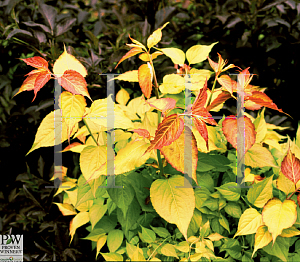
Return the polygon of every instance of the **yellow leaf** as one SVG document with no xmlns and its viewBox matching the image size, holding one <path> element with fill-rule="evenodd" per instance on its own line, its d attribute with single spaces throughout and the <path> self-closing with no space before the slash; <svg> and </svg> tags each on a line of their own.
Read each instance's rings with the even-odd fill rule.
<svg viewBox="0 0 300 262">
<path fill-rule="evenodd" d="M 168 222 L 176 225 L 187 241 L 187 231 L 194 212 L 195 206 L 195 200 L 194 191 L 189 182 L 189 181 L 182 176 L 178 175 L 174 175 L 167 179 L 158 179 L 153 182 L 150 189 L 150 194 L 151 202 L 154 208 L 159 215 Z M 185 188 L 180 188 L 179 186 L 183 187 Z"/>
<path fill-rule="evenodd" d="M 210 45 L 195 45 L 188 49 L 186 53 L 187 61 L 188 59 L 189 64 L 194 64 L 199 63 L 207 59 L 207 57 L 209 54 L 214 45 L 218 43 L 219 42 L 215 42 Z"/>
<path fill-rule="evenodd" d="M 67 124 L 63 121 L 62 121 L 60 109 L 57 109 L 57 110 L 50 112 L 42 121 L 39 127 L 35 136 L 35 139 L 32 147 L 26 155 L 27 155 L 31 152 L 41 147 L 48 147 L 60 144 L 68 139 Z M 73 127 L 73 129 L 71 135 L 72 135 L 77 131 L 78 127 L 77 123 L 74 129 Z M 55 118 L 55 123 L 54 121 Z"/>
<path fill-rule="evenodd" d="M 126 147 L 119 150 L 114 162 L 115 168 L 115 175 L 116 175 L 128 172 L 133 170 L 138 167 L 142 165 L 148 160 L 150 156 L 150 152 L 143 155 L 146 149 L 149 147 L 150 143 L 147 143 L 142 140 L 138 141 L 132 141 L 127 144 Z"/>
<path fill-rule="evenodd" d="M 198 91 L 203 88 L 203 87 L 207 78 L 207 81 L 213 73 L 212 71 L 204 69 L 196 69 L 192 68 L 190 71 L 191 81 L 192 84 L 191 89 L 193 91 Z"/>
<path fill-rule="evenodd" d="M 139 55 L 139 57 L 142 61 L 147 62 L 151 61 L 150 60 L 149 57 L 147 53 L 143 53 Z M 151 60 L 153 61 L 155 59 L 160 55 L 164 54 L 163 53 L 159 51 L 157 51 L 153 53 L 149 56 L 151 56 Z"/>
<path fill-rule="evenodd" d="M 89 222 L 89 217 L 88 212 L 79 212 L 70 222 L 70 232 L 71 238 L 70 243 L 71 243 L 75 233 L 76 229 L 81 226 Z"/>
<path fill-rule="evenodd" d="M 85 67 L 72 55 L 67 53 L 66 48 L 64 45 L 64 51 L 55 62 L 53 67 L 53 71 L 55 75 L 59 76 L 63 75 L 66 70 L 74 70 L 81 74 L 84 78 L 87 74 L 87 71 Z"/>
<path fill-rule="evenodd" d="M 150 98 L 152 89 L 152 83 L 153 75 L 152 68 L 149 62 L 146 63 L 148 64 L 144 64 L 140 66 L 138 70 L 138 74 L 139 84 L 142 91 L 146 98 Z"/>
<path fill-rule="evenodd" d="M 66 92 L 62 92 L 59 98 L 59 104 L 62 111 L 62 117 L 65 122 L 67 126 L 68 137 L 69 135 L 69 138 L 72 132 L 72 131 L 76 124 L 82 120 L 82 117 L 85 111 L 86 102 L 84 97 L 80 95 L 73 95 L 72 93 L 68 92 L 64 91 Z"/>
<path fill-rule="evenodd" d="M 96 259 L 97 257 L 105 243 L 106 243 L 107 237 L 107 235 L 102 235 L 97 241 L 97 248 Z"/>
<path fill-rule="evenodd" d="M 252 254 L 252 258 L 253 256 L 257 250 L 266 246 L 272 241 L 272 236 L 268 230 L 268 227 L 264 225 L 261 225 L 258 229 L 255 235 L 255 239 L 254 250 Z"/>
<path fill-rule="evenodd" d="M 285 177 L 281 171 L 279 172 L 279 176 L 276 181 L 277 181 L 277 188 L 282 191 L 287 195 L 295 191 L 295 184 L 289 179 L 286 176 Z"/>
<path fill-rule="evenodd" d="M 61 212 L 64 216 L 72 215 L 76 215 L 77 213 L 73 205 L 65 203 L 61 204 L 62 203 L 55 203 L 54 201 L 54 204 L 56 204 Z"/>
<path fill-rule="evenodd" d="M 133 71 L 128 71 L 114 78 L 114 79 L 126 81 L 132 82 L 136 82 L 140 81 L 138 79 L 138 70 L 131 70 Z"/>
<path fill-rule="evenodd" d="M 55 179 L 58 178 L 62 181 L 64 181 L 66 177 L 67 169 L 67 167 L 61 166 L 54 166 L 54 174 L 52 178 L 51 177 L 50 181 Z"/>
<path fill-rule="evenodd" d="M 122 255 L 117 253 L 112 253 L 113 252 L 109 253 L 102 253 L 100 254 L 104 257 L 105 261 L 123 261 L 123 257 Z"/>
<path fill-rule="evenodd" d="M 183 51 L 177 48 L 164 48 L 160 49 L 164 54 L 170 58 L 171 58 L 172 62 L 175 64 L 183 65 L 185 60 L 185 55 Z"/>
<path fill-rule="evenodd" d="M 284 202 L 282 202 L 278 199 L 277 198 L 273 198 L 265 205 L 263 210 L 262 213 L 263 222 L 267 225 L 270 233 L 272 234 L 273 242 L 274 243 L 276 239 L 276 237 L 282 233 L 282 230 L 290 227 L 294 224 L 297 218 L 296 203 L 292 200 L 284 200 Z"/>
<path fill-rule="evenodd" d="M 163 78 L 163 82 L 159 87 L 159 88 L 162 93 L 177 94 L 181 92 L 185 89 L 185 82 L 184 78 L 179 75 L 175 74 L 168 74 L 170 75 L 165 75 Z"/>
<path fill-rule="evenodd" d="M 247 208 L 249 209 L 246 209 L 240 218 L 238 225 L 238 229 L 235 235 L 233 236 L 235 237 L 239 235 L 246 235 L 256 233 L 257 229 L 262 225 L 263 225 L 262 216 L 256 209 L 252 208 Z"/>
<path fill-rule="evenodd" d="M 124 89 L 122 87 L 116 95 L 116 102 L 118 102 L 120 104 L 125 106 L 129 99 L 130 99 L 130 97 L 129 93 Z"/>
<path fill-rule="evenodd" d="M 82 173 L 84 177 L 87 181 L 91 178 L 94 179 L 98 178 L 101 175 L 107 175 L 106 167 L 107 157 L 107 150 L 106 145 L 104 146 L 88 146 L 84 148 L 80 155 L 80 168 Z M 102 169 L 100 168 L 103 167 Z"/>
<path fill-rule="evenodd" d="M 247 165 L 255 168 L 258 167 L 266 167 L 264 166 L 276 167 L 278 168 L 277 164 L 274 158 L 268 149 L 264 147 L 259 144 L 255 144 L 246 152 L 245 157 L 245 165 Z"/>
<path fill-rule="evenodd" d="M 294 226 L 291 227 L 286 229 L 283 229 L 281 234 L 279 235 L 282 237 L 292 237 L 298 235 L 300 235 L 300 231 Z"/>
<path fill-rule="evenodd" d="M 163 25 L 163 26 L 156 30 L 151 34 L 147 40 L 147 45 L 149 49 L 155 45 L 159 42 L 160 42 L 162 36 L 162 32 L 160 31 L 170 22 L 168 22 Z"/>
<path fill-rule="evenodd" d="M 223 238 L 226 238 L 218 233 L 213 233 L 208 236 L 206 237 L 208 238 L 212 241 L 218 241 Z"/>
</svg>

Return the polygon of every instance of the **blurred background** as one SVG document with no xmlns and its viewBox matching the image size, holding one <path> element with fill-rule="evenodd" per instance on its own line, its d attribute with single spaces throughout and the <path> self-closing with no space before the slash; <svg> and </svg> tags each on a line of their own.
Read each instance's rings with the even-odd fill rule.
<svg viewBox="0 0 300 262">
<path fill-rule="evenodd" d="M 49 68 L 63 51 L 63 43 L 67 48 L 68 52 L 76 56 L 88 70 L 87 82 L 90 95 L 94 100 L 106 97 L 106 76 L 99 74 L 124 72 L 137 69 L 142 62 L 138 57 L 131 58 L 121 63 L 115 71 L 114 66 L 129 49 L 125 44 L 130 42 L 128 35 L 145 44 L 148 37 L 153 31 L 165 23 L 170 22 L 163 30 L 163 37 L 158 47 L 177 47 L 184 51 L 196 44 L 210 44 L 218 41 L 210 53 L 210 58 L 218 62 L 217 51 L 225 59 L 243 69 L 250 67 L 249 72 L 255 74 L 251 84 L 267 88 L 265 92 L 279 108 L 293 117 L 293 119 L 277 111 L 266 108 L 265 114 L 267 122 L 289 128 L 279 132 L 294 139 L 298 125 L 299 105 L 297 93 L 299 87 L 300 25 L 300 3 L 292 0 L 226 0 L 201 0 L 195 1 L 165 0 L 161 1 L 129 0 L 124 1 L 104 0 L 41 1 L 37 0 L 0 0 L 0 172 L 1 176 L 0 191 L 0 233 L 24 234 L 24 260 L 51 261 L 59 260 L 70 261 L 81 259 L 94 260 L 95 255 L 91 251 L 90 242 L 80 239 L 88 234 L 83 229 L 79 228 L 70 247 L 68 232 L 69 223 L 72 217 L 63 217 L 54 202 L 61 202 L 60 196 L 53 197 L 56 190 L 44 186 L 53 186 L 53 182 L 49 181 L 53 174 L 53 148 L 41 148 L 24 157 L 33 144 L 36 131 L 41 121 L 54 107 L 54 82 L 50 81 L 38 93 L 35 101 L 31 103 L 34 95 L 32 91 L 20 93 L 13 98 L 25 79 L 24 75 L 33 69 L 17 58 L 41 56 L 51 63 Z M 78 155 L 66 151 L 63 155 L 63 165 L 68 167 L 68 175 L 75 178 L 79 177 Z M 160 83 L 164 74 L 177 72 L 169 58 L 161 56 L 156 59 L 157 76 Z M 129 91 L 131 98 L 142 95 L 137 83 L 117 81 L 116 92 L 122 87 Z M 235 114 L 236 101 L 229 101 L 219 115 Z M 199 68 L 211 69 L 207 60 L 195 66 Z M 251 115 L 256 116 L 255 110 Z"/>
</svg>

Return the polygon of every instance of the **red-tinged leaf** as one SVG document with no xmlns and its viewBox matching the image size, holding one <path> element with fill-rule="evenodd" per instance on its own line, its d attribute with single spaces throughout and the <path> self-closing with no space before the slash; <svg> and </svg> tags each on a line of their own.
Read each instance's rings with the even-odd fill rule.
<svg viewBox="0 0 300 262">
<path fill-rule="evenodd" d="M 161 151 L 165 158 L 172 166 L 172 167 L 181 172 L 184 173 L 184 166 L 185 160 L 191 163 L 191 166 L 187 164 L 187 173 L 197 184 L 198 185 L 196 173 L 198 158 L 198 154 L 197 143 L 194 135 L 191 130 L 187 127 L 184 127 L 191 131 L 186 134 L 183 131 L 182 133 L 178 139 L 171 144 L 162 148 Z M 191 153 L 184 155 L 185 139 L 186 135 L 189 142 L 190 140 L 191 142 Z"/>
<path fill-rule="evenodd" d="M 76 95 L 80 95 L 87 96 L 92 102 L 92 100 L 89 95 L 87 88 L 87 84 L 84 78 L 81 74 L 74 70 L 66 70 L 62 76 L 58 78 L 58 81 L 61 86 L 68 91 Z"/>
<path fill-rule="evenodd" d="M 238 82 L 239 84 L 243 83 L 243 89 L 246 89 L 249 84 L 251 81 L 253 77 L 253 74 L 250 74 L 249 70 L 248 70 L 250 67 L 247 68 L 241 71 L 239 75 L 238 76 Z"/>
<path fill-rule="evenodd" d="M 257 91 L 253 91 L 252 94 L 248 99 L 262 106 L 263 106 L 276 110 L 289 116 L 288 114 L 282 111 L 282 109 L 278 109 L 277 105 L 268 97 L 265 93 Z"/>
<path fill-rule="evenodd" d="M 300 179 L 300 161 L 289 149 L 281 164 L 281 170 L 284 175 L 296 185 L 297 183 Z"/>
<path fill-rule="evenodd" d="M 237 134 L 238 136 L 237 127 L 237 121 L 236 116 L 232 115 L 228 117 L 222 122 L 222 130 L 228 142 L 236 149 L 237 149 Z M 245 153 L 252 147 L 255 142 L 256 136 L 255 126 L 247 116 L 244 116 L 244 123 L 245 129 L 243 134 L 244 138 L 245 146 Z"/>
<path fill-rule="evenodd" d="M 150 138 L 150 134 L 148 130 L 144 129 L 134 129 L 130 131 L 133 131 L 139 135 L 144 137 L 145 138 Z"/>
<path fill-rule="evenodd" d="M 134 47 L 136 48 L 133 48 L 126 53 L 120 60 L 116 66 L 115 69 L 116 69 L 119 64 L 125 60 L 139 53 L 143 52 L 144 51 L 140 48 L 138 47 Z"/>
<path fill-rule="evenodd" d="M 210 65 L 215 72 L 218 72 L 219 64 L 213 61 L 208 57 L 207 56 Z"/>
<path fill-rule="evenodd" d="M 222 91 L 212 102 L 207 108 L 206 106 L 206 110 L 209 111 L 214 108 L 226 101 L 227 99 L 231 98 L 231 94 L 230 93 L 226 91 Z"/>
<path fill-rule="evenodd" d="M 165 111 L 174 109 L 176 105 L 176 100 L 172 98 L 159 98 L 161 99 L 157 99 L 150 103 L 148 103 L 150 106 L 156 108 L 158 110 L 163 112 L 164 113 Z"/>
<path fill-rule="evenodd" d="M 203 121 L 209 124 L 213 125 L 217 125 L 217 123 L 212 116 L 206 109 L 207 108 L 203 108 L 201 109 L 197 109 L 197 114 L 193 113 L 193 118 L 197 118 L 199 120 L 203 122 Z"/>
<path fill-rule="evenodd" d="M 146 153 L 152 150 L 153 149 L 160 149 L 164 146 L 166 146 L 170 145 L 173 141 L 177 140 L 179 136 L 180 136 L 184 128 L 184 123 L 183 119 L 179 118 L 177 114 L 173 114 L 163 119 L 163 121 L 159 124 L 157 129 L 155 135 L 154 139 L 151 141 L 151 145 L 147 148 Z"/>
<path fill-rule="evenodd" d="M 51 78 L 51 74 L 48 72 L 46 71 L 45 71 L 38 73 L 38 77 L 37 75 L 34 85 L 34 97 L 32 101 L 33 102 L 35 100 L 37 93 L 50 79 Z"/>
<path fill-rule="evenodd" d="M 197 118 L 193 118 L 193 121 L 196 128 L 200 134 L 204 139 L 206 143 L 207 150 L 209 150 L 208 139 L 208 133 L 206 125 L 204 122 Z"/>
<path fill-rule="evenodd" d="M 237 82 L 233 80 L 227 75 L 223 75 L 218 78 L 217 79 L 217 80 L 222 87 L 226 89 L 226 90 L 232 94 L 232 93 L 237 91 Z"/>
<path fill-rule="evenodd" d="M 26 64 L 39 69 L 43 68 L 44 69 L 48 71 L 49 70 L 48 67 L 48 63 L 45 59 L 41 57 L 40 57 L 37 56 L 33 57 L 25 59 L 19 59 L 25 62 Z"/>
<path fill-rule="evenodd" d="M 245 102 L 244 100 L 244 107 L 249 110 L 258 110 L 262 108 L 262 105 L 257 104 L 254 102 L 250 100 L 246 100 Z"/>
<path fill-rule="evenodd" d="M 297 195 L 297 201 L 300 208 L 300 194 Z"/>
<path fill-rule="evenodd" d="M 152 80 L 151 69 L 150 69 L 148 64 L 144 64 L 139 67 L 138 72 L 139 85 L 140 85 L 142 91 L 146 98 L 150 98 L 152 89 Z"/>
<path fill-rule="evenodd" d="M 199 92 L 192 106 L 192 110 L 193 114 L 196 114 L 197 109 L 200 108 L 204 108 L 207 98 L 207 78 L 203 87 Z"/>
<path fill-rule="evenodd" d="M 82 146 L 82 144 L 78 142 L 74 142 L 72 143 L 65 148 L 62 152 L 64 152 L 68 151 L 72 148 L 76 147 L 77 146 Z"/>
</svg>

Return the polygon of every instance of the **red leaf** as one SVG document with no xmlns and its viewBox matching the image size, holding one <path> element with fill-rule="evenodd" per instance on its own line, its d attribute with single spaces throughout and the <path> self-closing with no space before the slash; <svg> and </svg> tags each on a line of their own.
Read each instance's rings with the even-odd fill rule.
<svg viewBox="0 0 300 262">
<path fill-rule="evenodd" d="M 150 69 L 148 65 L 149 64 L 144 64 L 139 67 L 138 72 L 139 85 L 140 85 L 142 91 L 146 98 L 150 98 L 151 93 L 152 89 L 152 78 Z"/>
<path fill-rule="evenodd" d="M 130 131 L 133 131 L 139 135 L 145 137 L 146 138 L 150 138 L 150 134 L 148 130 L 144 129 L 134 129 Z"/>
<path fill-rule="evenodd" d="M 278 111 L 287 115 L 289 115 L 285 113 L 280 109 L 278 109 L 277 105 L 274 103 L 273 102 L 265 93 L 257 91 L 253 91 L 251 96 L 248 97 L 248 99 L 262 106 L 264 106 Z"/>
<path fill-rule="evenodd" d="M 300 208 L 300 194 L 297 195 L 297 201 Z"/>
<path fill-rule="evenodd" d="M 250 100 L 246 100 L 244 103 L 244 107 L 249 110 L 258 110 L 262 108 L 262 105 L 257 104 L 254 102 Z"/>
<path fill-rule="evenodd" d="M 74 70 L 66 70 L 62 76 L 58 78 L 58 81 L 61 86 L 68 91 L 72 93 L 77 95 L 81 95 L 86 96 L 92 101 L 92 100 L 89 95 L 87 87 L 87 84 L 84 77 L 78 72 Z"/>
<path fill-rule="evenodd" d="M 32 102 L 35 100 L 37 93 L 46 83 L 50 80 L 51 76 L 49 73 L 50 72 L 45 71 L 44 72 L 40 72 L 36 78 L 34 85 L 34 94 L 35 94 L 33 99 Z"/>
<path fill-rule="evenodd" d="M 140 48 L 136 47 L 134 48 L 133 48 L 126 53 L 120 60 L 116 66 L 115 69 L 116 69 L 119 64 L 125 60 L 139 53 L 143 52 L 144 51 Z"/>
<path fill-rule="evenodd" d="M 227 99 L 231 98 L 231 94 L 230 93 L 226 91 L 222 91 L 212 102 L 206 109 L 208 111 L 209 111 L 214 108 L 226 101 Z"/>
<path fill-rule="evenodd" d="M 196 118 L 193 118 L 193 123 L 194 121 L 195 126 L 200 134 L 204 139 L 206 143 L 207 148 L 209 151 L 208 138 L 208 133 L 206 125 L 204 122 Z"/>
<path fill-rule="evenodd" d="M 70 150 L 72 148 L 83 144 L 79 143 L 80 142 L 74 142 L 70 144 L 62 151 L 60 152 L 65 152 Z"/>
<path fill-rule="evenodd" d="M 237 133 L 238 135 L 237 128 L 237 121 L 236 116 L 232 115 L 228 117 L 222 122 L 222 130 L 228 142 L 236 149 L 237 149 Z M 244 116 L 245 126 L 244 134 L 245 148 L 245 153 L 252 147 L 255 142 L 256 136 L 255 126 L 247 116 Z"/>
<path fill-rule="evenodd" d="M 179 118 L 177 114 L 173 114 L 163 119 L 163 121 L 159 124 L 155 134 L 155 136 L 150 145 L 145 152 L 146 153 L 152 150 L 153 149 L 160 149 L 164 146 L 168 146 L 169 145 L 174 141 L 178 139 L 182 132 L 184 128 L 184 121 L 180 118 Z"/>
<path fill-rule="evenodd" d="M 197 107 L 198 108 L 203 108 L 205 105 L 207 98 L 207 78 L 206 81 L 202 89 L 200 89 L 200 91 L 197 96 L 192 106 L 192 111 L 196 114 Z"/>
<path fill-rule="evenodd" d="M 45 59 L 41 57 L 40 57 L 37 56 L 33 57 L 25 59 L 20 59 L 26 63 L 26 64 L 39 69 L 43 68 L 44 69 L 48 71 L 49 71 L 48 67 L 48 63 Z"/>
<path fill-rule="evenodd" d="M 290 147 L 289 149 L 281 164 L 281 170 L 284 175 L 296 185 L 297 183 L 300 179 L 300 160 L 290 151 Z"/>
<path fill-rule="evenodd" d="M 233 80 L 227 75 L 223 75 L 221 76 L 220 76 L 217 80 L 221 86 L 225 88 L 228 92 L 233 93 L 231 92 L 236 92 L 237 90 L 237 82 Z"/>
</svg>

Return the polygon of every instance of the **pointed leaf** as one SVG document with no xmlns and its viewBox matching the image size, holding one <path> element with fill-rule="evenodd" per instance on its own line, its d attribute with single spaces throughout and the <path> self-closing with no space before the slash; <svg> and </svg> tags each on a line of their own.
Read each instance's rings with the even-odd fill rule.
<svg viewBox="0 0 300 262">
<path fill-rule="evenodd" d="M 218 76 L 217 80 L 222 87 L 227 91 L 232 94 L 232 93 L 237 91 L 237 82 L 231 79 L 230 76 L 226 75 L 223 75 L 219 77 Z"/>
<path fill-rule="evenodd" d="M 255 239 L 254 250 L 252 254 L 252 257 L 257 250 L 266 246 L 272 241 L 272 236 L 268 230 L 268 227 L 264 225 L 261 225 L 258 229 L 255 235 Z"/>
<path fill-rule="evenodd" d="M 133 71 L 128 71 L 114 78 L 114 79 L 126 81 L 133 82 L 139 82 L 138 75 L 138 70 L 131 70 Z"/>
<path fill-rule="evenodd" d="M 116 229 L 109 232 L 107 238 L 107 245 L 110 251 L 111 252 L 115 252 L 121 245 L 123 241 L 124 236 L 123 231 Z"/>
<path fill-rule="evenodd" d="M 66 32 L 71 29 L 74 24 L 75 23 L 77 19 L 75 18 L 67 17 L 56 25 L 56 33 L 55 35 L 56 37 Z"/>
<path fill-rule="evenodd" d="M 286 229 L 283 229 L 281 234 L 279 235 L 282 237 L 291 237 L 295 236 L 300 235 L 300 231 L 294 226 L 291 227 Z"/>
<path fill-rule="evenodd" d="M 138 70 L 138 78 L 141 89 L 146 98 L 150 98 L 152 89 L 152 69 L 150 65 L 151 64 L 144 64 L 140 66 Z"/>
<path fill-rule="evenodd" d="M 289 149 L 283 160 L 281 164 L 281 170 L 284 175 L 296 185 L 297 183 L 300 179 L 300 160 L 291 152 L 290 147 Z"/>
<path fill-rule="evenodd" d="M 77 213 L 73 205 L 65 203 L 61 204 L 63 203 L 58 203 L 52 202 L 57 205 L 59 209 L 64 216 L 72 215 L 76 215 Z"/>
<path fill-rule="evenodd" d="M 163 48 L 159 50 L 161 51 L 167 56 L 171 59 L 174 64 L 178 64 L 183 65 L 185 60 L 185 55 L 183 51 L 177 48 Z"/>
<path fill-rule="evenodd" d="M 270 233 L 272 234 L 273 242 L 274 243 L 278 235 L 282 234 L 282 230 L 290 227 L 295 223 L 297 218 L 296 203 L 292 200 L 284 200 L 284 202 L 282 202 L 278 199 L 276 198 L 272 198 L 264 207 L 262 213 L 262 217 L 263 221 L 268 227 Z"/>
<path fill-rule="evenodd" d="M 122 87 L 116 95 L 116 102 L 118 102 L 120 104 L 125 106 L 130 98 L 130 97 L 129 93 L 124 89 Z"/>
<path fill-rule="evenodd" d="M 162 29 L 170 22 L 168 22 L 163 25 L 163 26 L 156 30 L 148 37 L 147 41 L 147 45 L 149 49 L 155 45 L 159 42 L 160 42 L 162 35 L 162 31 L 161 33 Z"/>
<path fill-rule="evenodd" d="M 66 48 L 64 45 L 64 51 L 55 62 L 53 67 L 53 71 L 56 76 L 57 74 L 57 77 L 64 75 L 65 71 L 70 70 L 76 71 L 77 73 L 81 74 L 82 77 L 85 77 L 87 74 L 86 68 L 72 55 L 68 53 L 67 54 Z"/>
<path fill-rule="evenodd" d="M 206 107 L 206 110 L 209 111 L 221 104 L 225 102 L 227 99 L 231 98 L 231 94 L 230 93 L 226 91 L 222 91 L 211 103 L 210 105 Z"/>
<path fill-rule="evenodd" d="M 255 208 L 249 208 L 245 210 L 241 216 L 238 225 L 238 229 L 235 235 L 234 234 L 234 238 L 239 235 L 247 235 L 251 234 L 256 233 L 257 229 L 262 225 L 263 225 L 262 216 Z"/>
<path fill-rule="evenodd" d="M 218 43 L 219 42 L 215 42 L 210 45 L 195 45 L 188 49 L 186 53 L 187 61 L 188 59 L 189 64 L 194 64 L 199 63 L 207 59 L 207 57 L 209 54 L 214 45 Z"/>
<path fill-rule="evenodd" d="M 50 27 L 51 29 L 52 35 L 53 33 L 55 22 L 55 20 L 57 13 L 56 9 L 52 6 L 44 4 L 40 4 L 39 7 L 40 12 Z"/>
<path fill-rule="evenodd" d="M 222 122 L 222 130 L 226 138 L 230 143 L 233 147 L 237 149 L 237 141 L 238 129 L 237 125 L 238 121 L 234 115 L 232 115 L 228 117 Z M 245 149 L 245 153 L 254 145 L 256 137 L 256 134 L 255 127 L 251 120 L 246 116 L 244 116 L 244 124 L 245 130 L 244 135 Z"/>
<path fill-rule="evenodd" d="M 38 69 L 44 69 L 50 72 L 48 68 L 48 63 L 45 59 L 41 57 L 36 56 L 34 57 L 33 57 L 25 59 L 19 59 L 23 61 L 28 65 L 29 65 Z"/>
<path fill-rule="evenodd" d="M 170 223 L 176 224 L 178 228 L 187 241 L 187 230 L 193 214 L 195 206 L 195 201 L 194 190 L 190 187 L 181 188 L 177 186 L 189 185 L 189 181 L 182 176 L 175 175 L 167 179 L 158 179 L 153 182 L 150 189 L 150 194 L 151 202 L 157 213 L 165 220 Z"/>
<path fill-rule="evenodd" d="M 135 48 L 130 49 L 120 60 L 116 66 L 115 69 L 116 69 L 119 64 L 125 60 L 139 53 L 143 52 L 143 50 L 142 49 L 138 47 L 133 47 Z"/>
<path fill-rule="evenodd" d="M 150 60 L 149 57 L 147 53 L 143 53 L 139 55 L 139 57 L 142 61 L 147 62 L 151 61 Z M 153 53 L 150 55 L 151 57 L 152 62 L 155 58 L 156 59 L 159 55 L 163 55 L 163 53 L 159 51 L 157 51 Z"/>
<path fill-rule="evenodd" d="M 183 173 L 186 171 L 189 176 L 198 184 L 197 181 L 196 171 L 197 167 L 198 157 L 198 151 L 197 147 L 196 140 L 191 130 L 186 130 L 187 134 L 184 132 L 181 133 L 180 137 L 171 144 L 167 146 L 164 146 L 161 150 L 162 153 L 168 162 L 177 170 Z M 186 136 L 187 137 L 187 141 L 191 141 L 191 152 L 186 155 L 184 154 L 185 140 Z M 185 170 L 185 159 L 188 163 L 192 164 L 187 166 L 187 170 Z"/>
<path fill-rule="evenodd" d="M 148 130 L 144 129 L 135 129 L 130 131 L 133 131 L 141 136 L 142 136 L 149 139 L 150 138 L 150 134 Z"/>
<path fill-rule="evenodd" d="M 174 141 L 178 139 L 182 132 L 184 128 L 184 121 L 180 118 L 179 118 L 177 114 L 173 114 L 163 119 L 162 123 L 159 124 L 155 134 L 155 139 L 151 140 L 151 144 L 148 148 L 145 153 L 149 152 L 153 149 L 160 149 L 164 146 L 168 146 L 169 145 Z"/>
<path fill-rule="evenodd" d="M 75 233 L 76 229 L 81 226 L 89 222 L 89 217 L 88 212 L 79 212 L 70 222 L 70 232 L 71 238 L 70 243 L 71 243 Z"/>
<path fill-rule="evenodd" d="M 259 144 L 255 144 L 246 152 L 244 160 L 245 160 L 245 165 L 247 165 L 255 168 L 258 167 L 263 167 L 267 166 L 274 167 L 278 167 L 276 162 L 274 158 L 268 149 L 264 147 Z"/>
<path fill-rule="evenodd" d="M 58 78 L 58 81 L 61 86 L 68 91 L 74 94 L 86 96 L 91 100 L 92 100 L 89 95 L 87 87 L 87 84 L 84 78 L 81 74 L 76 71 L 72 70 L 66 70 L 62 76 Z"/>
<path fill-rule="evenodd" d="M 176 105 L 176 100 L 172 98 L 159 98 L 150 103 L 149 101 L 149 105 L 157 109 L 158 110 L 163 112 L 163 113 L 168 110 L 174 109 Z"/>
</svg>

